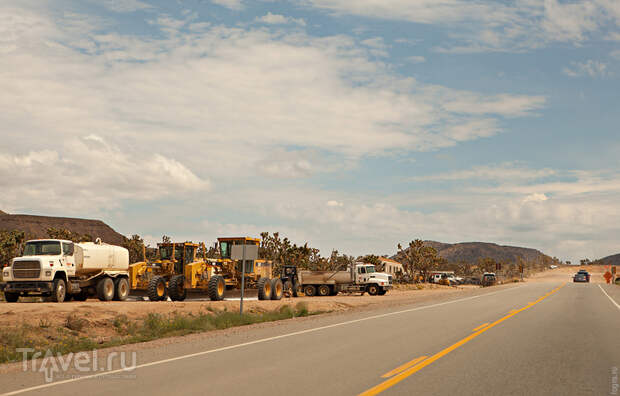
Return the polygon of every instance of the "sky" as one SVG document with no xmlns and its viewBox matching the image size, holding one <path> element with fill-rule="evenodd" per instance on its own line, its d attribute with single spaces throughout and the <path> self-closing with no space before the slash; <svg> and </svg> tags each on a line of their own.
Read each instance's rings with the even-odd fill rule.
<svg viewBox="0 0 620 396">
<path fill-rule="evenodd" d="M 354 255 L 395 253 L 397 244 L 419 238 L 445 242 L 484 241 L 535 248 L 566 261 L 600 257 L 620 252 L 620 2 L 613 0 L 560 1 L 556 0 L 304 0 L 300 1 L 246 0 L 18 0 L 0 2 L 0 209 L 6 212 L 101 219 L 123 234 L 139 234 L 153 244 L 165 234 L 177 240 L 213 241 L 219 236 L 257 236 L 264 231 L 278 231 L 295 242 Z"/>
</svg>

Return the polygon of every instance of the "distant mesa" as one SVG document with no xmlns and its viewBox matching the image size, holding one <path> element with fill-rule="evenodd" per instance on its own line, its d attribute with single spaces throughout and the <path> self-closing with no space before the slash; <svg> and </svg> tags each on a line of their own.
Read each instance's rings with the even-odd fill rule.
<svg viewBox="0 0 620 396">
<path fill-rule="evenodd" d="M 490 258 L 498 262 L 507 262 L 516 263 L 520 258 L 528 262 L 536 261 L 547 256 L 538 250 L 529 248 L 510 246 L 504 246 L 493 243 L 479 242 L 467 242 L 451 244 L 434 241 L 424 241 L 425 246 L 433 247 L 437 251 L 439 256 L 446 259 L 449 263 L 457 263 L 461 262 L 476 263 L 479 259 Z"/>
<path fill-rule="evenodd" d="M 504 246 L 493 243 L 479 242 L 469 242 L 450 244 L 432 241 L 425 241 L 425 245 L 435 248 L 440 256 L 451 262 L 475 262 L 479 259 L 484 258 L 491 258 L 496 261 L 509 262 L 517 262 L 519 257 L 527 261 L 534 261 L 546 256 L 543 253 L 535 249 L 511 246 Z"/>
<path fill-rule="evenodd" d="M 611 255 L 595 261 L 594 264 L 620 266 L 620 252 L 619 254 Z"/>
<path fill-rule="evenodd" d="M 29 238 L 48 238 L 47 229 L 51 227 L 58 229 L 65 229 L 82 235 L 87 234 L 94 238 L 98 237 L 107 243 L 121 245 L 124 240 L 124 236 L 113 229 L 102 221 L 98 220 L 30 215 L 14 214 L 10 214 L 0 211 L 0 230 L 10 231 L 15 230 L 24 231 Z"/>
</svg>

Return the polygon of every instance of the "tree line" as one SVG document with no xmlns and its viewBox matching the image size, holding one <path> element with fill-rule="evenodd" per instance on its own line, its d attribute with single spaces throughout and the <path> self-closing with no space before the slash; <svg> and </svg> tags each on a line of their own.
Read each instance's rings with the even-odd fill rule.
<svg viewBox="0 0 620 396">
<path fill-rule="evenodd" d="M 435 248 L 425 245 L 421 239 L 415 239 L 404 247 L 399 243 L 395 260 L 403 265 L 403 273 L 397 274 L 400 279 L 406 281 L 426 281 L 431 272 L 439 270 L 452 271 L 461 276 L 468 277 L 478 276 L 485 272 L 495 272 L 500 266 L 503 275 L 510 278 L 519 276 L 519 267 L 523 266 L 525 274 L 541 271 L 553 264 L 559 264 L 559 259 L 542 256 L 538 260 L 528 261 L 518 257 L 517 262 L 498 261 L 488 257 L 478 259 L 477 262 L 449 262 L 438 254 Z M 311 247 L 307 242 L 302 245 L 295 244 L 288 237 L 283 237 L 277 232 L 264 232 L 260 234 L 259 257 L 272 261 L 274 275 L 279 275 L 283 265 L 294 265 L 301 269 L 312 270 L 345 270 L 356 262 L 374 264 L 378 270 L 384 270 L 380 256 L 372 254 L 356 257 L 340 253 L 334 249 L 329 256 L 322 256 L 319 249 Z M 8 265 L 11 259 L 21 254 L 25 241 L 34 238 L 22 231 L 0 231 L 0 266 Z M 128 249 L 130 262 L 143 261 L 145 251 L 148 260 L 156 257 L 156 249 L 147 246 L 139 235 L 135 234 L 128 238 L 126 236 L 120 245 Z M 50 227 L 46 230 L 49 238 L 70 240 L 74 242 L 87 242 L 95 240 L 91 235 L 75 233 L 69 230 Z M 215 245 L 199 252 L 199 256 L 204 255 L 211 258 L 220 258 L 219 251 Z M 170 237 L 164 235 L 161 241 L 170 242 Z"/>
</svg>

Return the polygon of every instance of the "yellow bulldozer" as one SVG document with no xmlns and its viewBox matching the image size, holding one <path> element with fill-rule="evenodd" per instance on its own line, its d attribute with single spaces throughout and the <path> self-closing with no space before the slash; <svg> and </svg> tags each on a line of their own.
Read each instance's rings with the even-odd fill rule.
<svg viewBox="0 0 620 396">
<path fill-rule="evenodd" d="M 132 292 L 144 293 L 148 296 L 150 301 L 162 301 L 168 297 L 175 301 L 183 301 L 186 297 L 188 291 L 199 291 L 205 294 L 208 290 L 212 272 L 216 265 L 215 260 L 210 260 L 205 257 L 197 258 L 198 249 L 202 247 L 203 256 L 205 251 L 204 244 L 197 244 L 190 242 L 176 243 L 170 242 L 158 243 L 158 256 L 156 260 L 148 261 L 145 256 L 143 261 L 131 264 L 129 268 L 129 279 Z"/>
<path fill-rule="evenodd" d="M 245 265 L 241 262 L 244 260 L 234 260 L 231 258 L 232 246 L 237 245 L 257 246 L 260 245 L 260 239 L 247 237 L 230 237 L 226 238 L 218 238 L 220 258 L 214 261 L 213 272 L 209 282 L 208 295 L 211 300 L 216 301 L 224 299 L 226 290 L 240 289 L 242 280 L 242 270 L 245 270 L 245 289 L 258 289 L 258 300 L 280 300 L 284 294 L 284 290 L 282 282 L 279 278 L 272 279 L 272 262 L 267 260 L 260 259 L 254 260 L 245 260 Z"/>
</svg>

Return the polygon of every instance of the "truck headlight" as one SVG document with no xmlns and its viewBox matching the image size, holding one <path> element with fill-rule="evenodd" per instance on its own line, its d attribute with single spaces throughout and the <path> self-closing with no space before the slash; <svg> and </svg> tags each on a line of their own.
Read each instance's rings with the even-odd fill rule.
<svg viewBox="0 0 620 396">
<path fill-rule="evenodd" d="M 8 277 L 10 276 L 10 272 L 8 270 L 4 270 L 3 273 L 3 277 Z"/>
<path fill-rule="evenodd" d="M 52 272 L 52 271 L 47 270 L 46 272 L 45 270 L 45 276 L 49 276 L 47 277 L 51 276 Z"/>
</svg>

